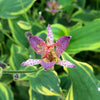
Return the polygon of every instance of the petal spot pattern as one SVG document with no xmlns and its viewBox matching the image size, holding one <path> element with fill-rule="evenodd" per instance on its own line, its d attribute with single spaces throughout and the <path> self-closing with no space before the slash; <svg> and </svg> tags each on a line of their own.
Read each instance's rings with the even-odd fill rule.
<svg viewBox="0 0 100 100">
<path fill-rule="evenodd" d="M 58 56 L 59 58 L 60 56 L 64 50 L 65 50 L 69 43 L 69 41 L 71 38 L 71 36 L 63 36 L 57 40 L 57 43 L 60 44 L 56 46 L 56 52 Z"/>
<path fill-rule="evenodd" d="M 41 61 L 41 64 L 44 68 L 46 70 L 54 66 L 55 62 L 54 61 L 52 62 L 47 62 Z"/>
<path fill-rule="evenodd" d="M 31 65 L 36 65 L 41 63 L 41 60 L 37 59 L 28 59 L 28 60 L 24 62 L 21 64 L 22 66 Z"/>
<path fill-rule="evenodd" d="M 56 64 L 67 67 L 73 67 L 71 68 L 75 67 L 75 65 L 68 61 L 58 61 L 58 63 Z"/>
</svg>

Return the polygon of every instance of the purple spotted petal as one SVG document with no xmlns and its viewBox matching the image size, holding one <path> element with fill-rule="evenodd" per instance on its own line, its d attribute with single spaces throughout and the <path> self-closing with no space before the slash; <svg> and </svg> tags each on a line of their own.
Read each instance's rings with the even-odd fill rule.
<svg viewBox="0 0 100 100">
<path fill-rule="evenodd" d="M 42 63 L 41 62 L 41 60 L 39 59 L 30 59 L 26 61 L 21 64 L 22 66 L 35 65 Z"/>
<path fill-rule="evenodd" d="M 58 43 L 57 47 L 56 45 L 56 52 L 58 56 L 59 58 L 60 56 L 64 50 L 65 50 L 69 43 L 69 41 L 71 37 L 72 36 L 63 36 L 57 40 L 56 43 Z"/>
<path fill-rule="evenodd" d="M 43 55 L 45 53 L 45 49 L 44 51 L 45 47 L 45 42 L 40 38 L 36 36 L 30 36 L 29 39 L 30 44 L 37 54 Z"/>
<path fill-rule="evenodd" d="M 50 44 L 53 44 L 53 36 L 50 24 L 48 24 L 48 31 L 47 38 L 49 39 L 48 43 Z"/>
<path fill-rule="evenodd" d="M 51 2 L 55 3 L 57 1 L 54 0 Z"/>
<path fill-rule="evenodd" d="M 55 13 L 59 11 L 57 10 L 52 9 L 52 13 Z"/>
<path fill-rule="evenodd" d="M 47 62 L 41 61 L 41 64 L 44 68 L 46 70 L 54 66 L 55 62 L 54 61 L 52 62 Z"/>
<path fill-rule="evenodd" d="M 58 4 L 60 3 L 56 2 L 56 9 L 58 9 L 60 5 Z"/>
<path fill-rule="evenodd" d="M 51 12 L 50 11 L 50 9 L 46 8 L 45 7 L 45 11 Z"/>
<path fill-rule="evenodd" d="M 52 2 L 48 1 L 46 3 L 49 8 L 51 8 L 51 3 Z"/>
<path fill-rule="evenodd" d="M 58 63 L 57 64 L 62 66 L 69 67 L 73 67 L 74 69 L 75 65 L 68 61 L 58 61 Z"/>
</svg>

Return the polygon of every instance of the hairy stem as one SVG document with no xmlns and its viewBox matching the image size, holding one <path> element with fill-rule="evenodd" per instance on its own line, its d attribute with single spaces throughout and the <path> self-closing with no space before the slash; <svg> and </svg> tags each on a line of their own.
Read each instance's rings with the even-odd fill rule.
<svg viewBox="0 0 100 100">
<path fill-rule="evenodd" d="M 3 74 L 7 74 L 20 73 L 31 73 L 39 71 L 39 69 L 35 70 L 30 70 L 26 71 L 20 70 L 3 70 Z"/>
</svg>

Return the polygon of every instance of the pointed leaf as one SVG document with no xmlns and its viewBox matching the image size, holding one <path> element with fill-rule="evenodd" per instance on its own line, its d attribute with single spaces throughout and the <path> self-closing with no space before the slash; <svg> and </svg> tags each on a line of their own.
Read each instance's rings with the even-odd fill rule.
<svg viewBox="0 0 100 100">
<path fill-rule="evenodd" d="M 26 31 L 20 28 L 17 24 L 17 23 L 20 18 L 16 18 L 18 19 L 11 19 L 13 20 L 10 19 L 8 20 L 9 26 L 11 30 L 13 38 L 14 38 L 15 42 L 22 46 L 26 47 L 30 46 L 29 45 L 27 38 L 25 37 L 25 33 Z"/>
<path fill-rule="evenodd" d="M 31 7 L 35 1 L 36 0 L 0 0 L 0 17 L 5 18 L 10 18 L 17 17 L 19 15 L 24 13 L 28 10 L 30 9 L 28 8 L 32 8 Z M 24 8 L 24 9 L 23 10 L 23 8 Z"/>
<path fill-rule="evenodd" d="M 9 64 L 10 64 L 13 70 L 20 69 L 21 67 L 21 63 L 29 58 L 27 56 L 26 57 L 27 53 L 26 49 L 22 49 L 21 47 L 14 45 L 12 45 L 11 48 L 11 55 L 9 60 Z M 23 55 L 23 53 L 24 53 L 24 54 Z"/>
<path fill-rule="evenodd" d="M 74 29 L 70 31 L 71 34 L 70 35 L 72 36 L 69 46 L 68 46 L 66 51 L 70 54 L 75 54 L 81 51 L 91 50 L 94 51 L 98 48 L 100 48 L 100 26 L 99 28 L 100 24 L 100 20 L 96 20 L 92 22 L 83 27 L 77 28 L 79 29 Z"/>
<path fill-rule="evenodd" d="M 20 27 L 21 28 L 24 30 L 30 30 L 31 28 L 31 27 L 30 23 L 29 23 L 25 21 L 20 20 L 20 21 L 17 22 L 17 23 Z"/>
<path fill-rule="evenodd" d="M 69 34 L 69 33 L 66 27 L 60 24 L 53 24 L 52 26 L 51 24 L 51 29 L 53 33 L 54 40 L 56 40 L 60 38 L 62 36 L 68 36 Z"/>
<path fill-rule="evenodd" d="M 49 71 L 42 71 L 40 72 L 39 72 L 36 78 L 30 78 L 30 84 L 32 87 L 32 89 L 36 92 L 40 93 L 44 95 L 53 96 L 57 96 L 61 95 L 61 91 L 59 86 L 59 82 L 57 77 L 53 72 Z"/>
<path fill-rule="evenodd" d="M 100 96 L 100 91 L 98 91 L 98 85 L 99 83 L 95 76 L 94 76 L 92 67 L 89 65 L 85 63 L 81 62 L 79 62 L 73 59 L 65 52 L 62 54 L 62 58 L 65 60 L 67 60 L 73 63 L 73 65 L 74 63 L 76 67 L 71 69 L 69 68 L 64 67 L 65 70 L 69 75 L 72 81 L 70 89 L 68 94 L 66 98 L 66 100 L 99 100 Z"/>
<path fill-rule="evenodd" d="M 32 90 L 32 88 L 31 86 L 29 90 L 30 100 L 57 100 L 59 99 L 55 96 L 46 96 L 36 92 Z"/>
<path fill-rule="evenodd" d="M 0 100 L 14 100 L 13 95 L 9 87 L 4 84 L 5 83 L 0 83 Z"/>
</svg>

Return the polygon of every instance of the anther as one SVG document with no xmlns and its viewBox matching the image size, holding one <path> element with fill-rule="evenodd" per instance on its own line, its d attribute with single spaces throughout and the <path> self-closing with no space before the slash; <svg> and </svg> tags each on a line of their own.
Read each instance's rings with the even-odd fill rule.
<svg viewBox="0 0 100 100">
<path fill-rule="evenodd" d="M 36 51 L 39 53 L 43 51 L 41 50 Z"/>
<path fill-rule="evenodd" d="M 38 48 L 43 48 L 39 45 L 37 45 Z"/>
<path fill-rule="evenodd" d="M 46 38 L 47 44 L 49 42 L 49 38 Z"/>
</svg>

